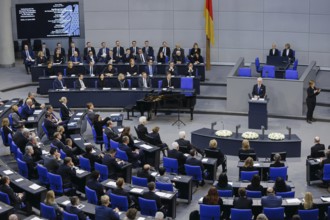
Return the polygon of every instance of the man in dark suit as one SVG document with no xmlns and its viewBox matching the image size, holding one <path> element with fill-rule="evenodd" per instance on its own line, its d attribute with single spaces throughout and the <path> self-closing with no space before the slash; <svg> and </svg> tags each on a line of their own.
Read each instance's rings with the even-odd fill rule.
<svg viewBox="0 0 330 220">
<path fill-rule="evenodd" d="M 166 67 L 166 71 L 167 73 L 169 72 L 174 76 L 178 75 L 178 72 L 177 67 L 173 61 L 172 61 L 168 64 L 170 65 Z"/>
<path fill-rule="evenodd" d="M 31 99 L 27 99 L 25 104 L 22 107 L 21 113 L 20 114 L 21 118 L 27 120 L 28 118 L 29 117 L 33 115 L 35 108 L 35 107 Z"/>
<path fill-rule="evenodd" d="M 233 203 L 233 207 L 237 209 L 252 209 L 253 200 L 250 198 L 246 197 L 246 189 L 244 188 L 239 188 L 238 193 L 239 196 L 234 199 Z"/>
<path fill-rule="evenodd" d="M 58 168 L 57 173 L 59 175 L 63 178 L 62 179 L 63 188 L 72 188 L 73 185 L 72 182 L 76 176 L 76 172 L 74 168 L 74 165 L 71 158 L 69 157 L 65 157 L 64 160 L 63 164 Z"/>
<path fill-rule="evenodd" d="M 92 171 L 93 169 L 94 171 L 94 166 L 95 162 L 100 163 L 101 163 L 101 160 L 103 156 L 103 154 L 100 154 L 99 156 L 92 153 L 93 151 L 93 146 L 90 144 L 85 147 L 85 151 L 86 151 L 82 156 L 88 159 L 89 159 Z"/>
<path fill-rule="evenodd" d="M 264 98 L 266 94 L 266 87 L 267 86 L 263 85 L 263 81 L 261 77 L 258 77 L 257 80 L 257 84 L 255 84 L 252 91 L 252 95 L 253 97 Z"/>
<path fill-rule="evenodd" d="M 179 173 L 183 174 L 185 169 L 184 170 L 184 165 L 186 162 L 186 158 L 183 153 L 179 151 L 179 144 L 177 142 L 173 142 L 171 146 L 169 151 L 168 152 L 168 157 L 170 158 L 177 159 L 178 163 L 178 165 Z"/>
<path fill-rule="evenodd" d="M 106 62 L 106 58 L 109 53 L 109 50 L 111 50 L 107 47 L 105 42 L 102 42 L 101 45 L 101 47 L 98 52 L 97 57 L 98 61 L 104 63 Z"/>
<path fill-rule="evenodd" d="M 184 49 L 182 48 L 181 47 L 179 44 L 176 44 L 174 50 L 173 48 L 172 57 L 174 57 L 177 53 L 177 51 L 180 51 L 181 56 L 185 57 L 184 53 Z"/>
<path fill-rule="evenodd" d="M 107 195 L 103 195 L 101 198 L 101 206 L 95 206 L 95 219 L 105 219 L 118 220 L 120 219 L 119 214 L 118 215 L 119 209 L 117 208 L 113 209 L 109 207 L 110 203 L 109 196 Z"/>
<path fill-rule="evenodd" d="M 284 57 L 288 57 L 291 63 L 292 62 L 295 60 L 295 59 L 293 50 L 290 48 L 290 44 L 288 43 L 285 44 L 285 49 L 283 50 L 282 55 Z"/>
<path fill-rule="evenodd" d="M 31 72 L 31 67 L 35 62 L 34 52 L 30 49 L 28 45 L 24 45 L 24 50 L 22 52 L 22 59 L 25 66 L 25 67 L 27 74 L 30 74 Z"/>
<path fill-rule="evenodd" d="M 36 168 L 37 165 L 36 164 L 33 159 L 33 157 L 34 151 L 32 146 L 26 146 L 25 149 L 25 153 L 23 157 L 23 161 L 26 163 L 28 170 L 28 177 L 29 179 L 33 179 L 37 177 Z"/>
<path fill-rule="evenodd" d="M 69 59 L 72 63 L 76 65 L 80 63 L 82 63 L 81 58 L 79 55 L 80 54 L 76 51 L 75 50 L 73 54 Z"/>
<path fill-rule="evenodd" d="M 320 143 L 320 137 L 316 136 L 314 139 L 314 141 L 315 145 L 311 147 L 311 152 L 310 157 L 313 158 L 318 158 L 322 156 L 322 155 L 319 151 L 325 150 L 325 145 Z M 324 152 L 323 155 L 324 157 Z"/>
<path fill-rule="evenodd" d="M 150 166 L 149 164 L 145 164 L 139 171 L 138 169 L 137 176 L 141 178 L 146 178 L 148 182 L 155 182 L 155 177 L 151 175 L 150 170 Z"/>
<path fill-rule="evenodd" d="M 148 134 L 148 130 L 146 126 L 145 125 L 147 122 L 147 118 L 145 116 L 141 116 L 139 119 L 139 126 L 138 124 L 137 129 L 139 133 L 139 136 L 140 134 L 142 140 L 146 140 L 145 134 L 146 135 Z"/>
<path fill-rule="evenodd" d="M 63 76 L 61 72 L 59 72 L 57 78 L 53 81 L 53 85 L 54 89 L 66 89 L 66 85 L 63 79 Z"/>
<path fill-rule="evenodd" d="M 157 75 L 157 66 L 155 65 L 154 64 L 152 59 L 149 59 L 148 61 L 148 65 L 145 66 L 145 72 L 150 76 Z"/>
<path fill-rule="evenodd" d="M 138 82 L 139 88 L 150 88 L 151 86 L 151 81 L 146 72 L 142 72 L 142 76 L 140 78 L 139 76 Z"/>
<path fill-rule="evenodd" d="M 50 50 L 48 49 L 46 44 L 44 43 L 42 43 L 42 51 L 48 62 L 50 59 Z"/>
<path fill-rule="evenodd" d="M 167 78 L 162 81 L 162 88 L 174 88 L 174 86 L 171 79 L 172 78 L 172 74 L 169 72 L 167 72 L 166 77 Z"/>
<path fill-rule="evenodd" d="M 26 130 L 24 130 L 24 125 L 19 124 L 18 129 L 13 136 L 13 140 L 14 142 L 21 151 L 22 153 L 25 152 L 25 148 L 27 144 L 29 141 L 30 132 Z"/>
<path fill-rule="evenodd" d="M 92 51 L 89 51 L 89 53 L 87 57 L 86 58 L 86 63 L 88 64 L 92 63 L 91 62 L 95 64 L 97 61 L 98 63 L 98 59 Z"/>
<path fill-rule="evenodd" d="M 55 132 L 54 134 L 54 138 L 51 144 L 52 145 L 56 147 L 57 147 L 58 150 L 62 150 L 61 149 L 63 150 L 65 146 L 63 142 L 61 141 L 62 137 L 61 133 L 59 132 Z"/>
<path fill-rule="evenodd" d="M 70 59 L 74 54 L 74 52 L 77 52 L 78 56 L 80 55 L 80 52 L 78 48 L 76 47 L 74 42 L 71 42 L 70 47 L 68 50 L 68 59 Z"/>
<path fill-rule="evenodd" d="M 121 167 L 125 164 L 123 163 L 125 162 L 121 161 L 115 157 L 116 153 L 116 149 L 112 148 L 109 151 L 105 152 L 105 154 L 102 160 L 102 164 L 106 165 L 108 168 L 108 177 L 111 179 L 116 179 L 120 176 L 122 176 L 121 169 Z"/>
<path fill-rule="evenodd" d="M 192 149 L 193 150 L 190 150 L 189 154 L 190 156 L 186 159 L 186 163 L 185 164 L 193 166 L 200 166 L 200 167 L 203 173 L 204 169 L 204 167 L 201 160 L 200 160 L 195 157 L 196 155 L 196 150 Z"/>
<path fill-rule="evenodd" d="M 48 133 L 48 137 L 52 140 L 54 138 L 54 134 L 57 130 L 58 124 L 52 121 L 52 114 L 48 113 L 46 113 L 45 116 L 45 118 L 43 122 L 44 126 Z"/>
<path fill-rule="evenodd" d="M 104 187 L 100 182 L 99 184 L 100 172 L 95 170 L 93 171 L 92 172 L 90 178 L 87 182 L 86 185 L 87 187 L 95 191 L 97 195 L 98 201 L 100 201 L 101 197 L 102 196 L 104 195 L 106 191 Z"/>
<path fill-rule="evenodd" d="M 180 50 L 177 50 L 175 54 L 173 54 L 172 59 L 175 64 L 184 64 L 185 62 L 185 58 L 182 54 Z"/>
<path fill-rule="evenodd" d="M 60 157 L 60 154 L 56 148 L 52 147 L 51 146 L 50 152 L 49 150 L 50 155 L 46 155 L 44 158 L 44 166 L 47 168 L 48 172 L 55 173 L 56 173 L 61 164 L 62 166 L 63 162 Z"/>
<path fill-rule="evenodd" d="M 159 49 L 158 54 L 161 52 L 163 52 L 163 53 L 166 57 L 170 58 L 171 52 L 171 50 L 168 46 L 166 41 L 163 41 L 162 45 Z"/>
<path fill-rule="evenodd" d="M 113 127 L 114 126 L 112 121 L 110 120 L 107 121 L 107 126 L 104 130 L 104 132 L 107 136 L 109 140 L 113 140 L 117 142 L 119 142 L 120 138 L 120 136 L 114 132 Z"/>
<path fill-rule="evenodd" d="M 126 152 L 126 153 L 128 157 L 128 160 L 131 164 L 132 162 L 133 167 L 138 167 L 139 165 L 139 161 L 142 157 L 142 151 L 138 151 L 137 149 L 133 151 L 132 150 L 129 146 L 128 148 L 129 138 L 128 136 L 123 136 L 122 139 L 122 144 L 119 145 L 119 149 Z"/>
<path fill-rule="evenodd" d="M 276 48 L 276 44 L 274 42 L 272 45 L 272 49 L 269 50 L 269 56 L 280 56 L 280 51 Z"/>
<path fill-rule="evenodd" d="M 73 147 L 73 144 L 71 139 L 70 138 L 66 138 L 65 141 L 65 148 L 64 146 L 63 150 L 67 157 L 70 157 L 75 165 L 78 165 L 79 163 L 79 158 L 77 156 L 78 149 L 77 147 Z"/>
<path fill-rule="evenodd" d="M 203 151 L 192 144 L 191 143 L 190 141 L 185 139 L 186 138 L 186 134 L 185 131 L 180 131 L 179 134 L 179 139 L 175 140 L 179 145 L 181 147 L 185 147 L 188 149 L 185 151 L 189 153 L 191 149 L 195 149 L 197 152 L 203 156 L 204 154 L 204 152 Z"/>
<path fill-rule="evenodd" d="M 148 59 L 150 59 L 154 60 L 155 56 L 154 55 L 154 51 L 153 47 L 149 46 L 149 41 L 147 40 L 143 43 L 145 43 L 145 45 L 142 49 L 143 53 L 147 55 L 148 57 Z"/>
<path fill-rule="evenodd" d="M 60 54 L 64 57 L 66 56 L 65 49 L 61 47 L 61 43 L 58 42 L 56 48 L 54 50 L 54 57 L 58 48 L 60 50 Z"/>
<path fill-rule="evenodd" d="M 115 43 L 116 45 L 117 46 L 113 47 L 113 50 L 114 58 L 117 62 L 122 61 L 122 57 L 123 57 L 125 52 L 123 47 L 121 45 L 120 47 L 120 42 L 118 39 Z"/>
<path fill-rule="evenodd" d="M 274 189 L 272 187 L 268 187 L 270 188 L 267 188 L 267 196 L 263 196 L 261 199 L 261 204 L 263 207 L 270 208 L 276 208 L 281 207 L 282 203 L 282 197 L 280 196 L 276 196 L 275 193 Z"/>
<path fill-rule="evenodd" d="M 132 44 L 130 48 L 131 56 L 132 54 L 134 58 L 136 58 L 138 51 L 140 48 L 136 46 L 136 41 L 134 40 L 133 39 Z"/>
<path fill-rule="evenodd" d="M 78 206 L 80 203 L 80 201 L 78 197 L 76 196 L 72 196 L 70 199 L 70 203 L 72 204 L 67 205 L 65 209 L 68 212 L 72 214 L 76 214 L 77 215 L 79 220 L 86 220 L 87 218 L 83 211 L 82 210 L 78 208 Z"/>
<path fill-rule="evenodd" d="M 154 192 L 155 190 L 155 184 L 154 182 L 150 182 L 149 181 L 148 186 L 149 191 L 144 193 L 143 193 L 142 197 L 149 200 L 155 200 L 156 202 L 157 208 L 159 211 L 162 206 L 161 200 L 159 196 Z"/>
<path fill-rule="evenodd" d="M 146 63 L 148 59 L 147 60 L 147 55 L 144 53 L 143 52 L 141 48 L 139 48 L 137 53 L 136 58 L 137 63 L 142 64 Z"/>
<path fill-rule="evenodd" d="M 85 61 L 89 53 L 89 51 L 92 51 L 94 55 L 95 54 L 96 54 L 95 48 L 93 46 L 92 48 L 91 42 L 87 42 L 86 45 L 85 49 L 84 47 L 84 52 L 83 57 Z"/>
<path fill-rule="evenodd" d="M 78 78 L 75 82 L 76 89 L 85 89 L 88 87 L 86 87 L 84 82 L 83 79 L 84 78 L 83 74 L 79 74 L 78 77 Z"/>
<path fill-rule="evenodd" d="M 126 52 L 122 57 L 122 62 L 125 63 L 129 63 L 129 61 L 133 58 L 134 60 L 134 56 L 131 54 L 131 50 L 128 48 L 127 47 Z"/>
</svg>

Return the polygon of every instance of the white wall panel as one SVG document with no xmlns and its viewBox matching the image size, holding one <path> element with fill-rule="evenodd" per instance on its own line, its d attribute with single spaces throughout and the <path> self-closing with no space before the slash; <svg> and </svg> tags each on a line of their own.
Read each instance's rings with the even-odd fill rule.
<svg viewBox="0 0 330 220">
<path fill-rule="evenodd" d="M 265 13 L 264 18 L 264 30 L 267 31 L 275 31 L 294 32 L 309 32 L 309 15 L 305 14 L 293 14 L 273 13 Z M 282 34 L 285 35 L 285 33 Z"/>
<path fill-rule="evenodd" d="M 262 31 L 263 29 L 263 13 L 242 12 L 220 12 L 219 15 L 218 29 L 239 30 L 251 30 Z"/>
<path fill-rule="evenodd" d="M 271 0 L 264 0 L 264 11 L 267 12 L 289 13 L 301 13 L 308 14 L 309 12 L 309 1 L 311 0 L 275 0 L 277 1 Z"/>
</svg>

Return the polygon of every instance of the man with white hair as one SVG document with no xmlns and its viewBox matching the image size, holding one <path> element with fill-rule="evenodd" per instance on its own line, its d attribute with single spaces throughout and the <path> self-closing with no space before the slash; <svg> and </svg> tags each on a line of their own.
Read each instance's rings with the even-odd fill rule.
<svg viewBox="0 0 330 220">
<path fill-rule="evenodd" d="M 22 107 L 21 113 L 20 114 L 21 118 L 26 120 L 27 118 L 28 120 L 28 117 L 33 115 L 35 109 L 35 105 L 34 105 L 32 100 L 29 97 L 26 101 L 26 102 Z"/>
<path fill-rule="evenodd" d="M 317 135 L 314 139 L 314 141 L 315 145 L 311 147 L 311 152 L 310 156 L 311 158 L 315 158 L 324 157 L 324 155 L 325 145 L 320 143 L 320 137 L 318 136 Z"/>
<path fill-rule="evenodd" d="M 156 212 L 155 216 L 155 220 L 163 220 L 164 218 L 164 214 L 162 212 L 158 211 L 159 212 Z"/>
<path fill-rule="evenodd" d="M 178 163 L 178 169 L 179 173 L 184 173 L 184 165 L 186 161 L 186 158 L 183 153 L 179 151 L 179 144 L 177 142 L 173 142 L 169 148 L 171 149 L 168 152 L 168 157 L 170 158 L 177 159 Z"/>
<path fill-rule="evenodd" d="M 145 125 L 147 122 L 147 118 L 145 116 L 141 116 L 139 119 L 139 126 L 138 124 L 137 129 L 139 133 L 140 136 L 141 134 L 141 139 L 145 141 L 146 141 L 146 139 L 145 135 L 149 134 L 148 133 L 148 130 Z"/>
<path fill-rule="evenodd" d="M 25 153 L 23 157 L 23 161 L 27 164 L 28 170 L 28 175 L 29 179 L 35 178 L 36 176 L 36 164 L 33 159 L 33 156 L 34 152 L 33 147 L 29 145 L 30 146 L 26 146 L 25 151 Z"/>
<path fill-rule="evenodd" d="M 191 143 L 190 141 L 185 139 L 186 137 L 186 132 L 184 131 L 180 131 L 179 134 L 179 139 L 175 140 L 179 145 L 179 146 L 188 148 L 182 153 L 189 153 L 191 149 L 195 149 L 197 152 L 203 156 L 204 154 L 204 152 L 203 151 L 192 144 Z"/>
<path fill-rule="evenodd" d="M 255 97 L 260 98 L 264 98 L 266 94 L 266 87 L 267 86 L 263 85 L 263 81 L 261 77 L 258 77 L 257 80 L 257 84 L 254 85 L 252 92 L 252 96 Z"/>
</svg>

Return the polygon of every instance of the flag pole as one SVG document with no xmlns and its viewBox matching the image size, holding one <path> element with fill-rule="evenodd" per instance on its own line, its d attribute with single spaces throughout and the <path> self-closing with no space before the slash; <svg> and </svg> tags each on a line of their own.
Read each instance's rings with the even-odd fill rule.
<svg viewBox="0 0 330 220">
<path fill-rule="evenodd" d="M 206 35 L 206 70 L 211 70 L 211 66 L 210 62 L 211 58 L 210 51 L 210 40 Z"/>
</svg>

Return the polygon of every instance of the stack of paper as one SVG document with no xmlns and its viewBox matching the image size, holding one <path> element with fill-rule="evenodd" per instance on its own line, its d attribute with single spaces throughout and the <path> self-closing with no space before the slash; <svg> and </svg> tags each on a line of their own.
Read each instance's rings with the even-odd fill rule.
<svg viewBox="0 0 330 220">
<path fill-rule="evenodd" d="M 83 112 L 80 112 L 75 115 L 79 116 L 82 116 L 83 114 Z"/>
<path fill-rule="evenodd" d="M 62 204 L 64 205 L 68 205 L 70 202 L 70 200 L 65 200 L 67 201 L 63 201 Z"/>
<path fill-rule="evenodd" d="M 15 182 L 20 182 L 24 180 L 23 178 L 18 178 L 20 179 L 16 179 Z"/>
<path fill-rule="evenodd" d="M 134 188 L 129 191 L 137 193 L 142 193 L 143 191 L 143 189 L 135 188 Z"/>
<path fill-rule="evenodd" d="M 116 187 L 116 182 L 112 181 L 110 181 L 105 184 L 107 185 Z"/>
<path fill-rule="evenodd" d="M 202 161 L 203 162 L 205 163 L 209 160 L 207 158 L 203 158 Z"/>
<path fill-rule="evenodd" d="M 327 197 L 321 196 L 321 200 L 325 202 L 330 202 L 330 197 Z"/>
<path fill-rule="evenodd" d="M 7 175 L 13 174 L 14 173 L 10 170 L 6 170 L 2 172 Z"/>
<path fill-rule="evenodd" d="M 75 141 L 80 140 L 82 139 L 80 138 L 74 138 Z"/>
<path fill-rule="evenodd" d="M 29 186 L 31 189 L 36 190 L 40 188 L 40 187 L 42 187 L 37 184 L 33 184 Z"/>
<path fill-rule="evenodd" d="M 289 204 L 298 204 L 302 202 L 297 198 L 293 198 L 291 199 L 286 199 L 286 202 Z"/>
<path fill-rule="evenodd" d="M 134 144 L 136 144 L 140 142 L 139 140 L 134 140 Z"/>
<path fill-rule="evenodd" d="M 142 145 L 139 146 L 146 149 L 152 149 L 152 147 L 146 144 L 142 144 Z"/>
<path fill-rule="evenodd" d="M 84 170 L 80 169 L 76 170 L 77 175 L 78 174 L 81 174 L 85 172 Z"/>
</svg>

